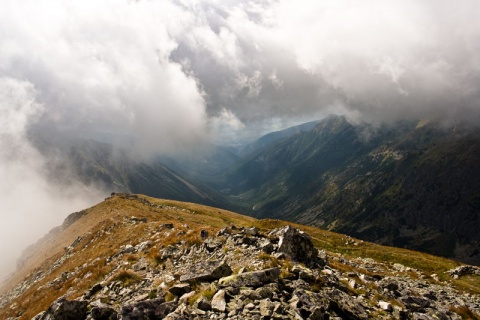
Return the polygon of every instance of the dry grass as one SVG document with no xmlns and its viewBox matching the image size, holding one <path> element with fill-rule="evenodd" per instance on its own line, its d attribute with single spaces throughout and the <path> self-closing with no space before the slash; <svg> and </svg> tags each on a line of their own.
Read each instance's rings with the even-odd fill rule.
<svg viewBox="0 0 480 320">
<path fill-rule="evenodd" d="M 120 282 L 123 286 L 127 287 L 139 282 L 142 280 L 142 277 L 138 274 L 131 270 L 122 270 L 120 271 L 119 271 L 112 277 L 110 281 L 112 282 L 116 282 L 116 281 Z"/>
<path fill-rule="evenodd" d="M 476 320 L 480 320 L 480 316 L 471 311 L 468 307 L 464 306 L 460 306 L 456 307 L 451 307 L 450 310 L 451 311 L 456 313 L 462 317 L 462 319 L 469 319 Z"/>
<path fill-rule="evenodd" d="M 211 300 L 217 291 L 217 289 L 215 285 L 208 284 L 203 287 L 194 288 L 195 292 L 197 293 L 193 296 L 189 298 L 188 303 L 189 305 L 193 305 L 199 298 L 203 296 L 204 297 L 208 300 Z"/>
<path fill-rule="evenodd" d="M 259 220 L 216 208 L 181 202 L 157 199 L 141 196 L 153 205 L 148 206 L 135 199 L 126 199 L 115 196 L 87 210 L 88 214 L 65 229 L 44 238 L 37 245 L 33 253 L 4 287 L 2 291 L 10 289 L 27 278 L 32 278 L 39 270 L 45 270 L 66 253 L 64 249 L 80 236 L 84 237 L 72 251 L 73 255 L 39 282 L 30 287 L 21 297 L 10 302 L 0 312 L 0 319 L 19 316 L 19 320 L 30 319 L 39 312 L 46 309 L 58 297 L 69 292 L 69 299 L 76 298 L 96 283 L 111 278 L 115 266 L 107 262 L 107 258 L 117 254 L 121 246 L 129 244 L 134 245 L 149 239 L 158 239 L 158 243 L 148 251 L 140 254 L 124 254 L 122 259 L 132 265 L 142 257 L 157 267 L 165 267 L 158 249 L 170 245 L 185 246 L 201 243 L 200 231 L 208 226 L 206 230 L 212 235 L 225 226 L 249 227 L 256 226 L 264 231 L 285 226 L 286 222 L 271 219 Z M 416 268 L 426 275 L 437 273 L 442 281 L 450 279 L 444 272 L 459 265 L 453 261 L 403 249 L 385 247 L 366 242 L 359 246 L 345 245 L 345 236 L 311 227 L 288 223 L 308 233 L 318 248 L 343 254 L 346 258 L 368 257 L 380 262 L 390 263 L 397 262 L 409 267 Z M 452 282 L 459 290 L 467 290 L 474 293 L 480 293 L 480 279 L 476 277 L 463 277 Z M 79 273 L 53 286 L 46 286 L 64 273 L 76 269 Z M 334 267 L 347 272 L 350 266 L 331 261 Z M 147 223 L 131 222 L 131 216 L 147 219 Z M 166 223 L 174 223 L 176 230 L 170 230 L 159 226 Z M 278 263 L 265 255 L 262 259 L 274 266 Z M 289 273 L 288 261 L 283 263 L 282 272 Z M 186 233 L 182 237 L 180 242 L 177 234 L 182 231 Z M 92 257 L 100 258 L 92 263 Z M 133 278 L 129 270 L 123 270 Z M 204 295 L 210 294 L 205 290 Z M 366 274 L 366 270 L 359 271 Z"/>
<path fill-rule="evenodd" d="M 0 319 L 19 316 L 19 320 L 30 319 L 41 311 L 46 310 L 51 303 L 70 289 L 68 299 L 77 298 L 96 283 L 106 279 L 110 274 L 114 266 L 107 264 L 105 259 L 117 253 L 120 247 L 127 244 L 135 245 L 150 237 L 151 233 L 161 231 L 160 225 L 173 222 L 177 230 L 192 231 L 181 237 L 185 242 L 180 245 L 201 244 L 200 231 L 207 226 L 210 235 L 215 234 L 220 228 L 234 224 L 239 227 L 251 225 L 255 219 L 224 210 L 188 203 L 157 199 L 141 196 L 151 202 L 153 206 L 162 206 L 157 208 L 143 204 L 134 199 L 125 199 L 115 196 L 87 210 L 87 215 L 66 228 L 48 236 L 39 241 L 34 252 L 12 278 L 1 288 L 1 292 L 6 292 L 24 279 L 31 278 L 40 270 L 48 270 L 51 265 L 65 254 L 65 248 L 81 235 L 82 239 L 72 250 L 73 255 L 39 282 L 28 289 L 23 295 L 7 304 L 0 312 Z M 78 274 L 57 285 L 48 287 L 44 286 L 58 277 L 64 272 L 69 272 L 77 268 L 81 269 Z M 157 247 L 144 254 L 148 260 L 157 265 L 163 264 Z M 175 232 L 170 236 L 160 238 L 160 245 L 178 244 L 178 237 Z M 138 260 L 140 256 L 133 254 L 122 257 L 131 264 Z M 132 216 L 147 219 L 147 223 L 129 222 Z M 100 257 L 99 261 L 82 268 L 85 262 L 91 261 L 92 257 Z"/>
</svg>

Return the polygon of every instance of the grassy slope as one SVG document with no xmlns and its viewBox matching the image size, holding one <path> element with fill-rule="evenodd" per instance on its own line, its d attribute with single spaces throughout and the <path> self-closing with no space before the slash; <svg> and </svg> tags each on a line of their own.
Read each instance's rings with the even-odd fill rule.
<svg viewBox="0 0 480 320">
<path fill-rule="evenodd" d="M 198 242 L 199 231 L 204 228 L 213 234 L 222 227 L 234 225 L 238 227 L 256 226 L 264 230 L 284 226 L 286 222 L 278 220 L 259 220 L 224 210 L 195 204 L 157 199 L 141 196 L 152 204 L 151 206 L 134 199 L 125 199 L 115 196 L 87 210 L 87 214 L 64 229 L 48 235 L 39 241 L 33 255 L 28 258 L 18 272 L 5 283 L 1 293 L 13 287 L 25 278 L 32 277 L 42 270 L 46 270 L 65 253 L 65 247 L 69 246 L 78 236 L 83 236 L 78 247 L 83 247 L 71 259 L 67 259 L 63 264 L 33 286 L 17 299 L 9 303 L 7 307 L 0 311 L 0 318 L 6 318 L 13 315 L 10 307 L 14 305 L 27 311 L 22 315 L 22 319 L 29 319 L 40 311 L 46 309 L 55 299 L 64 294 L 70 289 L 70 297 L 77 297 L 112 271 L 104 259 L 116 253 L 121 245 L 131 244 L 135 245 L 149 238 L 158 231 L 163 223 L 173 223 L 178 230 L 194 230 L 182 238 L 193 243 Z M 391 263 L 398 263 L 418 269 L 427 275 L 436 273 L 446 281 L 448 276 L 443 273 L 459 264 L 454 261 L 404 249 L 386 247 L 366 242 L 358 242 L 358 245 L 346 244 L 346 236 L 312 227 L 290 224 L 306 231 L 313 239 L 318 248 L 322 248 L 332 255 L 342 254 L 353 258 L 357 257 L 370 258 Z M 81 273 L 58 286 L 44 286 L 66 271 L 71 271 L 88 261 L 92 262 L 95 258 L 99 258 L 87 268 L 83 268 Z M 480 293 L 480 281 L 475 278 L 463 278 L 452 282 L 460 289 Z M 164 246 L 179 240 L 173 233 L 172 236 L 161 240 Z M 147 223 L 129 223 L 132 216 L 149 219 Z M 148 254 L 153 264 L 158 248 L 152 248 Z"/>
</svg>

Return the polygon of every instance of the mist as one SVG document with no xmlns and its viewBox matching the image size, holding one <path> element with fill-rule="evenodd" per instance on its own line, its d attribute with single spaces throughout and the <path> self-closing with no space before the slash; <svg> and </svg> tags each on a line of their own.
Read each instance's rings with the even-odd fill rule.
<svg viewBox="0 0 480 320">
<path fill-rule="evenodd" d="M 86 186 L 74 180 L 62 185 L 51 179 L 46 168 L 63 161 L 61 152 L 45 153 L 34 140 L 40 135 L 52 145 L 66 143 L 72 138 L 100 139 L 107 134 L 126 145 L 134 158 L 147 159 L 152 155 L 185 152 L 204 143 L 236 144 L 251 140 L 263 133 L 323 117 L 331 113 L 343 114 L 354 120 L 378 123 L 409 119 L 467 121 L 475 125 L 480 122 L 480 7 L 475 0 L 450 1 L 372 0 L 357 2 L 343 0 L 300 3 L 290 0 L 252 1 L 179 0 L 165 1 L 136 1 L 120 0 L 68 2 L 62 1 L 4 0 L 0 13 L 0 179 L 1 250 L 6 256 L 0 267 L 0 275 L 13 270 L 14 260 L 21 249 L 61 222 L 67 214 L 87 207 L 99 201 L 107 191 L 98 186 Z"/>
</svg>

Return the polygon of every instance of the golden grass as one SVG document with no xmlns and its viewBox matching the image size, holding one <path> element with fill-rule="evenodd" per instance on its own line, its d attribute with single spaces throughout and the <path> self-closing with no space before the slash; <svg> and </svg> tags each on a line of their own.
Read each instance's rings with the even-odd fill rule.
<svg viewBox="0 0 480 320">
<path fill-rule="evenodd" d="M 120 270 L 122 271 L 118 271 L 115 275 L 114 274 L 110 281 L 112 282 L 116 281 L 121 282 L 123 286 L 127 287 L 133 284 L 140 282 L 143 279 L 140 275 L 135 272 L 131 270 Z"/>
<path fill-rule="evenodd" d="M 468 308 L 469 307 L 463 306 L 459 306 L 457 307 L 451 307 L 450 310 L 451 311 L 456 313 L 462 317 L 462 319 L 480 320 L 480 316 L 477 315 Z"/>
<path fill-rule="evenodd" d="M 249 227 L 255 226 L 264 231 L 290 224 L 308 233 L 318 248 L 325 249 L 330 255 L 337 253 L 342 254 L 349 259 L 359 257 L 369 258 L 388 264 L 395 262 L 418 270 L 427 275 L 435 273 L 439 276 L 441 281 L 452 280 L 444 272 L 460 264 L 454 261 L 404 249 L 386 247 L 366 242 L 358 246 L 345 245 L 345 236 L 316 228 L 271 219 L 259 220 L 216 208 L 189 203 L 138 196 L 152 203 L 147 205 L 135 199 L 125 199 L 116 195 L 87 210 L 87 215 L 74 223 L 67 228 L 41 240 L 32 255 L 1 290 L 7 291 L 26 278 L 32 278 L 39 270 L 46 270 L 56 261 L 65 254 L 65 248 L 81 235 L 83 239 L 73 248 L 71 257 L 41 280 L 26 291 L 23 295 L 7 304 L 0 312 L 0 319 L 17 316 L 21 319 L 30 319 L 42 310 L 46 310 L 51 303 L 60 296 L 69 292 L 69 300 L 78 297 L 95 284 L 111 278 L 115 265 L 108 263 L 106 259 L 117 253 L 122 245 L 134 245 L 152 238 L 159 239 L 159 244 L 140 254 L 126 254 L 121 257 L 131 265 L 142 257 L 158 268 L 167 262 L 162 261 L 159 249 L 171 245 L 184 245 L 201 244 L 200 231 L 205 228 L 211 236 L 225 226 Z M 466 290 L 476 294 L 480 293 L 480 278 L 471 276 L 452 281 L 453 285 L 461 290 Z M 78 273 L 53 286 L 45 285 L 59 277 L 64 272 L 70 272 L 77 269 Z M 347 271 L 352 267 L 332 260 L 331 265 L 341 270 Z M 175 230 L 164 229 L 160 226 L 166 223 L 174 223 Z M 147 219 L 147 223 L 130 221 L 132 216 Z M 265 255 L 265 263 L 278 264 Z M 184 235 L 178 238 L 178 232 L 184 231 Z M 367 274 L 366 270 L 355 270 Z M 92 257 L 99 257 L 92 263 Z M 288 266 L 284 272 L 290 272 Z"/>
</svg>

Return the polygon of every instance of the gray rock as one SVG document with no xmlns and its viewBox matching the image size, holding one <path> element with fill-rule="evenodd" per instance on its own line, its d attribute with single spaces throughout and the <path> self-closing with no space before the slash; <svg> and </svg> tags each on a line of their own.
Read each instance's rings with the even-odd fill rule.
<svg viewBox="0 0 480 320">
<path fill-rule="evenodd" d="M 270 317 L 273 313 L 273 312 L 275 305 L 268 299 L 263 299 L 265 300 L 261 300 L 259 306 L 261 316 Z"/>
<path fill-rule="evenodd" d="M 480 267 L 468 265 L 463 265 L 456 268 L 446 271 L 446 273 L 450 274 L 451 277 L 456 277 L 454 276 L 460 277 L 466 275 L 479 275 L 480 277 Z"/>
<path fill-rule="evenodd" d="M 258 287 L 268 283 L 274 282 L 278 280 L 280 273 L 280 268 L 272 268 L 270 269 L 261 270 L 259 271 L 247 272 L 222 278 L 219 281 L 219 285 L 222 287 Z"/>
<path fill-rule="evenodd" d="M 122 320 L 133 320 L 156 319 L 161 319 L 165 317 L 170 313 L 174 311 L 177 307 L 177 303 L 173 301 L 171 302 L 164 302 L 163 299 L 152 299 L 150 300 L 142 301 L 131 305 L 127 305 L 122 308 L 121 313 Z"/>
<path fill-rule="evenodd" d="M 101 284 L 99 283 L 97 283 L 89 290 L 85 293 L 84 297 L 85 299 L 89 299 L 95 295 L 97 293 L 103 288 Z"/>
<path fill-rule="evenodd" d="M 103 307 L 93 307 L 90 314 L 91 318 L 95 320 L 106 320 L 117 319 L 117 314 L 116 310 L 111 307 L 105 306 L 106 307 L 101 306 Z"/>
<path fill-rule="evenodd" d="M 207 230 L 202 229 L 200 232 L 200 234 L 201 238 L 205 239 L 207 238 L 209 234 Z"/>
<path fill-rule="evenodd" d="M 173 245 L 168 245 L 163 251 L 161 256 L 162 260 L 166 260 L 170 258 L 176 258 L 180 255 L 180 251 L 178 247 Z"/>
<path fill-rule="evenodd" d="M 391 304 L 385 301 L 381 301 L 381 299 L 378 304 L 381 309 L 388 312 L 392 312 L 393 310 L 393 308 Z"/>
<path fill-rule="evenodd" d="M 409 296 L 405 297 L 402 297 L 401 300 L 405 307 L 410 310 L 416 312 L 420 311 L 420 313 L 424 309 L 430 306 L 430 304 L 429 300 L 421 297 L 413 296 Z"/>
<path fill-rule="evenodd" d="M 295 261 L 302 262 L 310 266 L 322 265 L 322 266 L 326 265 L 326 261 L 321 260 L 318 255 L 318 250 L 314 246 L 309 236 L 303 232 L 297 229 L 289 226 L 283 228 L 276 232 L 276 236 L 278 236 L 279 240 L 277 252 L 284 253 L 291 259 Z"/>
<path fill-rule="evenodd" d="M 87 315 L 87 308 L 88 304 L 87 301 L 79 301 L 73 300 L 71 301 L 67 300 L 63 297 L 61 297 L 52 304 L 39 319 L 42 320 L 84 320 Z"/>
<path fill-rule="evenodd" d="M 205 240 L 203 244 L 204 248 L 207 249 L 208 252 L 213 252 L 221 248 L 224 242 L 217 238 L 209 238 Z"/>
<path fill-rule="evenodd" d="M 260 242 L 259 248 L 264 252 L 268 254 L 271 254 L 273 252 L 274 248 L 273 244 L 269 241 L 266 238 L 261 244 Z"/>
<path fill-rule="evenodd" d="M 209 282 L 214 281 L 232 274 L 231 268 L 224 262 L 209 261 L 202 263 L 198 264 L 192 267 L 189 272 L 185 274 L 180 277 L 180 281 L 185 282 Z"/>
<path fill-rule="evenodd" d="M 291 307 L 293 307 L 297 312 L 303 316 L 307 317 L 311 315 L 315 309 L 315 316 L 318 317 L 319 313 L 324 311 L 328 308 L 329 304 L 328 299 L 321 295 L 317 293 L 303 289 L 299 289 L 294 291 L 292 298 L 289 302 Z"/>
<path fill-rule="evenodd" d="M 182 303 L 187 303 L 189 299 L 195 296 L 195 291 L 191 291 L 189 292 L 184 294 L 179 298 L 179 302 Z"/>
<path fill-rule="evenodd" d="M 252 236 L 257 236 L 259 233 L 259 229 L 256 227 L 253 227 L 245 229 L 245 233 Z"/>
<path fill-rule="evenodd" d="M 231 234 L 230 230 L 227 228 L 225 227 L 223 228 L 219 231 L 217 232 L 216 236 L 229 235 Z"/>
<path fill-rule="evenodd" d="M 43 316 L 45 313 L 45 311 L 43 311 L 41 312 L 32 318 L 31 320 L 40 320 Z"/>
<path fill-rule="evenodd" d="M 194 304 L 194 307 L 204 311 L 210 311 L 212 308 L 211 304 L 205 296 L 202 296 L 196 300 Z"/>
<path fill-rule="evenodd" d="M 330 300 L 329 309 L 333 310 L 344 319 L 350 319 L 354 320 L 361 319 L 369 319 L 368 315 L 365 310 L 365 309 L 358 301 L 347 294 L 337 289 L 332 290 L 328 291 L 327 296 Z"/>
<path fill-rule="evenodd" d="M 226 308 L 225 291 L 226 290 L 221 289 L 213 296 L 211 304 L 212 311 L 225 312 Z"/>
<path fill-rule="evenodd" d="M 191 287 L 190 284 L 186 283 L 181 283 L 171 287 L 169 290 L 169 292 L 176 296 L 180 296 L 186 293 L 191 291 Z"/>
</svg>

